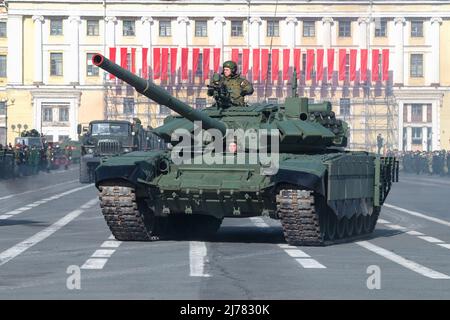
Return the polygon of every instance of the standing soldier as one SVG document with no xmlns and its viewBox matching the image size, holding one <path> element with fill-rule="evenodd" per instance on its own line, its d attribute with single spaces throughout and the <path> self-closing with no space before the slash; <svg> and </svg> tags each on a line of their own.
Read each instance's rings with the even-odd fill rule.
<svg viewBox="0 0 450 320">
<path fill-rule="evenodd" d="M 47 166 L 46 168 L 47 172 L 50 172 L 51 167 L 52 163 L 53 154 L 52 149 L 50 145 L 47 146 L 46 155 Z"/>
</svg>

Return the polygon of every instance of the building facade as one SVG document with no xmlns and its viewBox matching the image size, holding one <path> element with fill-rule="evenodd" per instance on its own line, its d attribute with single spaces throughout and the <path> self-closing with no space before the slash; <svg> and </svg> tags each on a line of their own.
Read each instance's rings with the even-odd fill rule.
<svg viewBox="0 0 450 320">
<path fill-rule="evenodd" d="M 256 89 L 249 102 L 264 101 L 280 103 L 291 93 L 293 67 L 299 71 L 299 94 L 315 101 L 330 100 L 337 115 L 349 122 L 351 128 L 350 147 L 375 150 L 377 134 L 381 133 L 388 148 L 403 150 L 423 150 L 450 149 L 450 25 L 450 2 L 437 0 L 376 0 L 370 1 L 354 0 L 336 1 L 308 0 L 252 1 L 141 1 L 9 0 L 0 21 L 5 21 L 7 39 L 0 37 L 0 99 L 7 107 L 0 107 L 0 127 L 2 127 L 2 109 L 7 116 L 7 135 L 10 142 L 18 132 L 18 124 L 38 129 L 52 141 L 68 138 L 77 139 L 76 125 L 96 119 L 129 119 L 139 116 L 145 125 L 158 126 L 171 110 L 155 104 L 95 67 L 90 60 L 93 53 L 100 52 L 133 71 L 162 85 L 173 95 L 199 109 L 213 102 L 205 93 L 208 77 L 223 61 L 234 58 Z"/>
</svg>

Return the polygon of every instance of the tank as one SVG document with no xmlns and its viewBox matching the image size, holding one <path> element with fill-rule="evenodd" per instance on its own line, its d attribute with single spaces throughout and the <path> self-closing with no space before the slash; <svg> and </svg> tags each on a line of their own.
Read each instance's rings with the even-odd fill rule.
<svg viewBox="0 0 450 320">
<path fill-rule="evenodd" d="M 382 206 L 394 182 L 398 181 L 398 161 L 392 157 L 381 157 L 373 153 L 347 150 L 348 126 L 344 121 L 337 119 L 329 102 L 309 104 L 307 98 L 296 96 L 296 78 L 293 82 L 293 95 L 280 104 L 258 103 L 235 108 L 219 96 L 227 92 L 217 87 L 216 102 L 204 110 L 197 110 L 172 96 L 160 86 L 138 77 L 99 54 L 93 56 L 94 64 L 134 87 L 140 93 L 157 103 L 168 107 L 178 114 L 166 118 L 163 125 L 152 131 L 171 146 L 172 150 L 136 152 L 109 158 L 97 168 L 95 184 L 98 189 L 102 212 L 111 231 L 118 240 L 155 240 L 186 236 L 202 238 L 215 234 L 224 218 L 241 218 L 265 216 L 280 220 L 286 241 L 292 245 L 308 245 L 317 246 L 352 240 L 370 234 L 374 229 Z"/>
</svg>

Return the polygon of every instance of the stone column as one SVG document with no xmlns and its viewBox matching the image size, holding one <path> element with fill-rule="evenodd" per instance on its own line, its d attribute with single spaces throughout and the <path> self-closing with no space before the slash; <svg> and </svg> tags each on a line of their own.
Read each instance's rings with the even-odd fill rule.
<svg viewBox="0 0 450 320">
<path fill-rule="evenodd" d="M 43 58 L 42 35 L 42 25 L 44 21 L 44 17 L 37 15 L 32 17 L 34 24 L 35 40 L 34 49 L 34 83 L 39 84 L 43 84 Z"/>
<path fill-rule="evenodd" d="M 287 36 L 286 37 L 286 45 L 291 49 L 295 47 L 296 43 L 296 27 L 298 22 L 296 18 L 294 17 L 289 17 L 285 19 L 286 25 L 287 26 L 286 29 Z"/>
<path fill-rule="evenodd" d="M 370 29 L 369 31 L 370 25 L 370 19 L 367 17 L 361 17 L 356 21 L 358 22 L 359 38 L 359 45 L 360 49 L 367 49 L 368 47 L 368 36 L 370 36 Z"/>
<path fill-rule="evenodd" d="M 404 82 L 404 27 L 406 22 L 405 18 L 401 17 L 394 18 L 395 32 L 394 31 L 395 39 L 395 52 L 394 75 L 394 85 L 403 86 Z"/>
<path fill-rule="evenodd" d="M 152 26 L 154 22 L 153 18 L 149 16 L 144 16 L 140 19 L 143 26 L 141 36 L 141 42 L 143 47 L 150 48 L 152 44 Z"/>
<path fill-rule="evenodd" d="M 334 22 L 333 18 L 329 17 L 324 17 L 323 19 L 322 17 L 322 22 L 323 26 L 322 30 L 323 34 L 322 38 L 323 40 L 323 45 L 324 49 L 327 49 L 331 47 L 332 43 L 332 28 L 331 30 L 332 25 Z"/>
<path fill-rule="evenodd" d="M 214 44 L 217 48 L 223 48 L 224 42 L 224 27 L 226 23 L 225 18 L 221 16 L 220 16 L 213 18 L 213 22 L 215 27 L 215 31 Z"/>
<path fill-rule="evenodd" d="M 116 43 L 116 32 L 117 18 L 113 16 L 109 16 L 105 17 L 105 41 L 107 48 L 110 47 L 115 47 Z"/>
<path fill-rule="evenodd" d="M 180 47 L 187 47 L 188 45 L 188 32 L 187 28 L 189 23 L 189 18 L 185 16 L 181 16 L 177 18 L 178 29 L 177 27 L 177 31 L 178 37 L 176 40 L 178 43 Z"/>
<path fill-rule="evenodd" d="M 429 33 L 431 38 L 431 59 L 432 63 L 431 64 L 431 77 L 430 81 L 431 85 L 440 85 L 440 26 L 442 23 L 442 18 L 437 17 L 433 17 L 431 20 L 431 32 Z"/>
<path fill-rule="evenodd" d="M 69 82 L 73 84 L 79 84 L 80 64 L 80 58 L 79 54 L 80 50 L 79 45 L 79 28 L 81 21 L 80 16 L 70 16 L 69 19 L 70 28 L 69 35 L 70 39 L 69 70 L 70 70 L 69 75 Z"/>
<path fill-rule="evenodd" d="M 7 26 L 8 51 L 7 62 L 7 78 L 9 84 L 22 84 L 23 82 L 23 47 L 23 15 L 8 15 Z"/>
<path fill-rule="evenodd" d="M 408 126 L 407 129 L 407 137 L 406 141 L 407 141 L 406 151 L 411 151 L 412 149 L 412 128 Z"/>
<path fill-rule="evenodd" d="M 260 27 L 262 23 L 262 22 L 261 18 L 257 17 L 251 17 L 250 20 L 250 24 L 249 33 L 250 39 L 249 43 L 250 47 L 255 48 L 259 48 L 260 46 Z"/>
</svg>

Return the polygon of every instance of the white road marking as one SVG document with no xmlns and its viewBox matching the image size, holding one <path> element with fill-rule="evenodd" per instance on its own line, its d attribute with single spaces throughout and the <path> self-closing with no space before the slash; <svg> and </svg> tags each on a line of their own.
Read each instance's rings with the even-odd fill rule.
<svg viewBox="0 0 450 320">
<path fill-rule="evenodd" d="M 115 240 L 113 241 L 108 241 L 102 242 L 104 243 L 100 246 L 103 248 L 115 248 L 119 247 L 121 243 L 120 241 L 115 241 Z"/>
<path fill-rule="evenodd" d="M 6 212 L 2 215 L 13 215 L 21 213 L 25 211 L 31 210 L 34 207 L 36 207 L 45 203 L 51 200 L 55 200 L 78 191 L 85 189 L 92 186 L 92 184 L 91 184 L 84 186 L 75 188 L 70 190 L 53 196 L 49 198 L 43 199 L 32 203 L 17 209 L 7 212 Z M 81 207 L 81 209 L 86 209 L 82 207 Z"/>
<path fill-rule="evenodd" d="M 11 215 L 0 215 L 0 220 L 5 220 L 13 216 Z"/>
<path fill-rule="evenodd" d="M 390 224 L 392 223 L 388 221 L 383 219 L 378 219 L 377 222 L 381 224 Z"/>
<path fill-rule="evenodd" d="M 194 241 L 190 241 L 189 246 L 190 244 L 190 250 L 189 254 L 190 262 L 190 276 L 195 277 L 209 277 L 212 276 L 204 272 L 205 261 L 207 263 L 207 248 L 205 242 Z"/>
<path fill-rule="evenodd" d="M 77 209 L 72 211 L 56 222 L 50 226 L 39 232 L 29 238 L 6 250 L 0 253 L 0 266 L 3 265 L 21 254 L 31 247 L 44 240 L 79 216 L 85 211 L 83 210 Z M 98 199 L 96 197 L 85 204 L 92 206 L 97 203 Z"/>
<path fill-rule="evenodd" d="M 407 231 L 406 233 L 410 235 L 417 236 L 423 236 L 424 234 L 420 232 L 412 230 L 413 231 Z"/>
<path fill-rule="evenodd" d="M 266 228 L 270 227 L 262 218 L 258 217 L 251 217 L 250 219 L 257 227 Z"/>
<path fill-rule="evenodd" d="M 441 240 L 434 237 L 428 236 L 419 236 L 417 237 L 428 242 L 433 243 L 442 243 L 445 242 Z"/>
<path fill-rule="evenodd" d="M 50 185 L 52 186 L 49 186 L 37 189 L 26 191 L 21 193 L 13 194 L 1 197 L 0 196 L 0 201 L 3 200 L 11 198 L 17 196 L 30 193 L 37 192 L 48 189 L 53 188 L 56 186 L 68 184 L 79 181 L 77 180 L 71 180 L 66 182 Z"/>
<path fill-rule="evenodd" d="M 384 206 L 393 209 L 410 214 L 411 215 L 425 219 L 431 221 L 438 223 L 442 225 L 449 226 L 450 228 L 450 222 L 437 218 L 428 216 L 424 214 L 414 211 L 409 210 L 399 207 L 385 203 Z"/>
<path fill-rule="evenodd" d="M 410 260 L 408 260 L 392 252 L 380 247 L 373 244 L 367 241 L 360 241 L 355 243 L 356 244 L 387 259 L 400 265 L 410 270 L 420 274 L 426 277 L 434 279 L 446 279 L 446 280 L 450 279 L 450 276 L 444 274 L 433 270 L 419 264 Z"/>
<path fill-rule="evenodd" d="M 296 246 L 292 246 L 288 244 L 279 244 L 278 246 L 283 249 L 297 249 L 297 248 Z"/>
<path fill-rule="evenodd" d="M 404 227 L 399 225 L 391 224 L 386 224 L 386 226 L 390 228 L 395 230 L 399 230 L 403 231 L 407 229 L 407 228 Z"/>
<path fill-rule="evenodd" d="M 303 266 L 301 267 L 307 268 L 324 269 L 326 269 L 326 267 L 315 260 L 313 259 L 302 258 L 304 259 L 297 259 L 295 260 Z"/>
<path fill-rule="evenodd" d="M 92 259 L 88 259 L 81 267 L 81 269 L 102 269 L 105 265 L 108 260 L 107 258 L 90 258 Z"/>
<path fill-rule="evenodd" d="M 301 250 L 297 249 L 285 249 L 284 251 L 290 256 L 296 258 L 310 258 L 310 256 Z"/>
<path fill-rule="evenodd" d="M 115 236 L 113 235 L 112 235 L 107 239 L 115 240 Z"/>
<path fill-rule="evenodd" d="M 444 243 L 442 244 L 436 244 L 438 245 L 445 248 L 450 249 L 450 244 Z"/>
<path fill-rule="evenodd" d="M 98 249 L 100 250 L 96 250 L 92 256 L 94 258 L 107 258 L 111 257 L 111 255 L 117 250 L 113 249 Z"/>
</svg>

